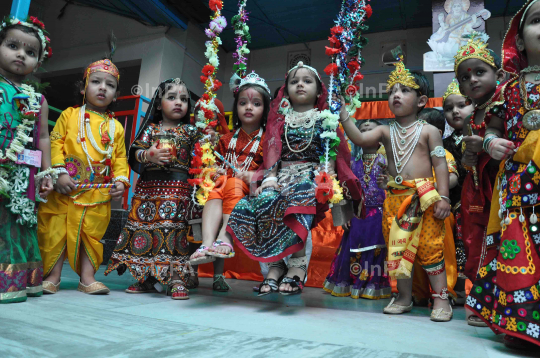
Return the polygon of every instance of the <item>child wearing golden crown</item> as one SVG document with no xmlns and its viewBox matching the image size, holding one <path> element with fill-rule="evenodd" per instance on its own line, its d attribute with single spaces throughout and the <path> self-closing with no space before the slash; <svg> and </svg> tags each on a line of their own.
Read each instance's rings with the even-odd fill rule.
<svg viewBox="0 0 540 358">
<path fill-rule="evenodd" d="M 44 275 L 46 279 L 43 283 L 44 293 L 56 293 L 60 286 L 60 278 L 65 254 L 73 270 L 80 275 L 78 290 L 90 294 L 106 294 L 110 290 L 103 284 L 96 281 L 94 277 L 103 259 L 103 247 L 100 241 L 106 231 L 110 218 L 111 199 L 121 199 L 125 189 L 129 187 L 129 169 L 127 161 L 123 126 L 116 119 L 108 107 L 117 99 L 120 74 L 116 66 L 107 58 L 93 63 L 87 67 L 83 75 L 84 85 L 80 92 L 84 97 L 84 105 L 79 108 L 67 108 L 60 116 L 53 130 L 50 134 L 52 165 L 61 173 L 49 201 L 39 207 L 38 228 L 39 244 L 44 264 Z M 103 184 L 112 184 L 111 188 L 102 188 Z"/>
<path fill-rule="evenodd" d="M 482 140 L 491 117 L 503 112 L 502 101 L 494 99 L 498 96 L 497 86 L 505 79 L 498 56 L 492 51 L 487 48 L 487 35 L 473 33 L 468 42 L 458 52 L 455 57 L 455 74 L 459 84 L 458 94 L 450 95 L 446 102 L 466 101 L 461 92 L 465 95 L 467 99 L 474 101 L 474 110 L 469 119 L 458 121 L 457 125 L 463 127 L 463 155 L 462 162 L 466 167 L 468 172 L 464 182 L 461 194 L 462 231 L 466 254 L 465 276 L 474 281 L 484 258 L 489 258 L 489 263 L 496 254 L 496 243 L 490 238 L 486 238 L 485 231 L 488 224 L 494 181 L 498 171 L 499 161 L 494 160 L 482 150 Z M 467 321 L 469 325 L 485 327 L 485 323 L 475 316 L 467 308 Z"/>
<path fill-rule="evenodd" d="M 505 345 L 522 348 L 529 346 L 537 351 L 540 344 L 540 285 L 540 227 L 535 209 L 539 205 L 540 181 L 540 110 L 540 48 L 537 43 L 540 33 L 540 0 L 528 0 L 512 20 L 503 42 L 503 69 L 513 77 L 497 91 L 494 102 L 502 101 L 504 110 L 491 116 L 483 140 L 483 148 L 493 159 L 502 160 L 495 184 L 487 230 L 487 245 L 498 246 L 498 250 L 487 253 L 467 302 L 468 307 L 479 317 L 486 322 L 496 334 L 506 333 Z"/>
<path fill-rule="evenodd" d="M 398 298 L 393 298 L 383 312 L 389 314 L 401 314 L 412 310 L 412 283 L 411 274 L 413 264 L 417 259 L 428 275 L 431 286 L 436 293 L 432 295 L 434 299 L 434 308 L 431 315 L 431 320 L 440 322 L 451 320 L 453 314 L 449 302 L 443 250 L 445 231 L 444 219 L 450 215 L 449 192 L 449 175 L 441 136 L 438 129 L 418 119 L 418 113 L 426 104 L 428 99 L 429 83 L 423 74 L 408 72 L 402 61 L 398 61 L 388 80 L 389 106 L 396 118 L 389 126 L 380 126 L 367 133 L 361 133 L 350 119 L 348 112 L 342 109 L 340 117 L 343 127 L 351 141 L 356 145 L 370 147 L 381 141 L 387 150 L 390 178 L 388 185 L 388 195 L 383 206 L 383 229 L 388 245 L 388 266 L 390 277 L 397 278 Z M 436 174 L 438 192 L 434 187 L 432 168 Z"/>
<path fill-rule="evenodd" d="M 0 25 L 0 138 L 0 303 L 9 303 L 26 301 L 27 297 L 36 297 L 42 295 L 43 266 L 38 246 L 36 229 L 37 221 L 35 203 L 46 197 L 52 190 L 56 172 L 50 168 L 50 145 L 48 134 L 48 106 L 45 97 L 23 82 L 25 77 L 37 69 L 45 59 L 51 56 L 50 41 L 44 34 L 45 27 L 35 16 L 24 21 L 14 18 L 6 18 Z M 40 168 L 49 168 L 37 174 Z"/>
</svg>

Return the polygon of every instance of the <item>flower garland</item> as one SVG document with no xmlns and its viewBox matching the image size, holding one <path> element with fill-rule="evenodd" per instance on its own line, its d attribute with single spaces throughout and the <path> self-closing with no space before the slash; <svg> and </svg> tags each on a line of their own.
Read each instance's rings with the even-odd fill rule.
<svg viewBox="0 0 540 358">
<path fill-rule="evenodd" d="M 21 225 L 28 225 L 33 226 L 37 224 L 37 218 L 35 214 L 35 203 L 24 194 L 29 189 L 30 169 L 26 166 L 19 166 L 15 165 L 19 154 L 23 152 L 27 144 L 33 141 L 31 135 L 41 109 L 41 94 L 36 93 L 32 86 L 24 84 L 18 87 L 21 92 L 13 96 L 13 101 L 12 105 L 17 108 L 22 122 L 16 128 L 13 139 L 5 151 L 0 150 L 0 195 L 1 195 L 11 200 L 7 206 L 13 214 L 17 215 L 17 223 Z M 0 123 L 0 130 L 3 126 Z"/>
<path fill-rule="evenodd" d="M 200 110 L 196 119 L 195 124 L 199 129 L 204 131 L 209 128 L 214 128 L 217 124 L 217 119 L 215 113 L 219 110 L 215 104 L 216 91 L 223 85 L 216 77 L 217 69 L 219 65 L 219 59 L 217 55 L 219 48 L 222 42 L 219 36 L 227 25 L 226 18 L 220 14 L 224 4 L 222 0 L 209 0 L 209 7 L 213 12 L 209 26 L 205 31 L 206 36 L 211 40 L 205 42 L 206 48 L 205 55 L 209 62 L 203 67 L 200 79 L 204 84 L 205 92 L 199 101 Z M 189 184 L 193 187 L 192 200 L 195 204 L 203 205 L 207 202 L 209 192 L 214 188 L 215 184 L 212 178 L 216 169 L 214 168 L 215 158 L 213 154 L 213 146 L 210 140 L 210 135 L 205 136 L 196 144 L 192 154 L 192 159 L 190 173 L 195 177 L 188 180 Z"/>
<path fill-rule="evenodd" d="M 368 28 L 363 22 L 372 15 L 371 5 L 366 5 L 366 0 L 343 0 L 342 6 L 334 27 L 331 28 L 331 36 L 329 40 L 331 47 L 326 46 L 326 54 L 332 58 L 332 63 L 325 68 L 325 73 L 330 76 L 329 95 L 328 101 L 330 109 L 321 112 L 323 132 L 320 137 L 325 141 L 325 154 L 320 158 L 324 166 L 324 171 L 318 174 L 316 179 L 318 196 L 316 195 L 319 202 L 324 203 L 328 201 L 333 204 L 343 200 L 342 190 L 336 179 L 330 179 L 327 173 L 330 159 L 335 160 L 337 155 L 336 151 L 340 141 L 336 131 L 339 124 L 339 115 L 341 107 L 340 95 L 344 94 L 345 101 L 349 103 L 347 110 L 351 116 L 361 106 L 359 88 L 355 83 L 363 79 L 363 75 L 359 71 L 364 61 L 361 55 L 361 49 L 367 44 L 367 40 L 360 34 Z M 335 93 L 336 100 L 331 99 Z"/>
<path fill-rule="evenodd" d="M 36 17 L 30 16 L 24 22 L 14 17 L 7 16 L 9 17 L 5 17 L 0 25 L 0 31 L 7 27 L 17 25 L 22 25 L 34 29 L 37 33 L 40 39 L 42 49 L 42 53 L 39 59 L 39 63 L 42 63 L 46 59 L 51 58 L 53 53 L 50 44 L 50 38 L 44 34 L 49 34 L 45 29 L 45 25 Z"/>
<path fill-rule="evenodd" d="M 240 78 L 244 78 L 246 76 L 247 68 L 247 58 L 244 56 L 251 52 L 247 47 L 247 44 L 251 42 L 251 37 L 249 33 L 249 27 L 246 23 L 248 19 L 248 14 L 245 10 L 247 0 L 239 0 L 238 6 L 239 8 L 238 14 L 233 17 L 231 21 L 236 35 L 235 41 L 237 45 L 236 51 L 233 55 L 233 57 L 236 61 L 233 67 L 233 72 L 237 74 Z"/>
</svg>

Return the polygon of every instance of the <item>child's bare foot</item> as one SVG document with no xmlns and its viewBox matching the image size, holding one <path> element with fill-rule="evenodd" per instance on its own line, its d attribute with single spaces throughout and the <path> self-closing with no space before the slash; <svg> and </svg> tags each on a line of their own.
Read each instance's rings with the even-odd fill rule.
<svg viewBox="0 0 540 358">
<path fill-rule="evenodd" d="M 276 266 L 275 266 L 270 267 L 266 280 L 261 285 L 261 286 L 259 290 L 260 294 L 266 294 L 272 291 L 273 289 L 268 283 L 264 283 L 268 280 L 273 280 L 277 283 L 279 279 L 282 274 L 283 274 L 283 270 Z"/>
</svg>

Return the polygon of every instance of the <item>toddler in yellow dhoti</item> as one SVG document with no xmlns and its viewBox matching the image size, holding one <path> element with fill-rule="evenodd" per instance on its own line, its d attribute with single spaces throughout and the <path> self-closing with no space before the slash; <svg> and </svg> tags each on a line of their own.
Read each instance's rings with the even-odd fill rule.
<svg viewBox="0 0 540 358">
<path fill-rule="evenodd" d="M 110 218 L 110 199 L 121 199 L 125 189 L 129 187 L 129 168 L 127 162 L 123 127 L 108 110 L 108 106 L 116 100 L 119 77 L 118 69 L 110 60 L 106 59 L 91 64 L 84 73 L 85 85 L 81 92 L 84 96 L 86 104 L 79 108 L 68 108 L 62 113 L 50 135 L 52 166 L 62 172 L 48 202 L 39 206 L 38 219 L 38 241 L 44 265 L 44 278 L 43 287 L 44 293 L 55 293 L 59 290 L 62 265 L 66 252 L 71 268 L 81 276 L 78 290 L 90 294 L 102 294 L 110 292 L 107 287 L 93 278 L 103 259 L 103 247 L 100 241 L 106 231 Z M 115 184 L 112 188 L 89 188 L 78 189 L 77 184 L 108 184 Z"/>
<path fill-rule="evenodd" d="M 382 142 L 388 153 L 390 179 L 388 186 L 390 190 L 383 206 L 383 226 L 388 243 L 388 266 L 390 277 L 397 279 L 398 297 L 393 299 L 383 311 L 388 314 L 401 314 L 412 310 L 412 273 L 413 263 L 417 260 L 429 276 L 431 287 L 435 291 L 433 311 L 430 318 L 434 321 L 449 321 L 452 317 L 452 310 L 448 301 L 448 292 L 443 249 L 445 232 L 444 219 L 450 215 L 449 195 L 449 175 L 441 136 L 438 129 L 417 118 L 418 112 L 426 105 L 429 86 L 427 79 L 422 74 L 409 72 L 400 60 L 388 79 L 389 106 L 396 118 L 389 126 L 379 126 L 367 134 L 359 132 L 355 125 L 350 121 L 346 111 L 342 111 L 340 120 L 351 141 L 358 146 L 369 146 L 375 143 Z M 433 184 L 432 171 L 437 175 L 437 191 Z"/>
</svg>

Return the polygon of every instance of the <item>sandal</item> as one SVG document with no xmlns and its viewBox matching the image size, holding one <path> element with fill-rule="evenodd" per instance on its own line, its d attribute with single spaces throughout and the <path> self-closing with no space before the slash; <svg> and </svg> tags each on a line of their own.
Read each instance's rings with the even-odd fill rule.
<svg viewBox="0 0 540 358">
<path fill-rule="evenodd" d="M 451 304 L 450 306 L 450 312 L 445 311 L 443 308 L 435 309 L 433 310 L 431 314 L 430 319 L 435 322 L 448 322 L 452 319 L 453 315 L 453 312 Z M 449 299 L 448 290 L 446 287 L 442 289 L 440 294 L 432 294 L 433 299 L 434 298 L 439 298 L 444 300 L 448 300 Z"/>
<path fill-rule="evenodd" d="M 174 300 L 185 300 L 189 299 L 188 289 L 184 288 L 183 281 L 179 280 L 171 280 L 168 285 L 167 294 L 167 296 L 172 296 L 170 297 Z"/>
<path fill-rule="evenodd" d="M 280 261 L 269 263 L 269 268 L 274 267 L 283 270 L 282 275 L 277 279 L 279 280 L 265 278 L 259 286 L 258 291 L 258 296 L 264 296 L 273 293 L 279 292 L 278 287 L 285 275 L 287 271 L 287 267 L 284 261 L 280 259 Z M 265 292 L 261 292 L 262 287 L 266 285 L 270 287 L 270 291 Z"/>
<path fill-rule="evenodd" d="M 474 315 L 467 317 L 467 324 L 471 326 L 478 327 L 488 327 L 488 324 L 486 323 L 480 318 Z"/>
<path fill-rule="evenodd" d="M 202 245 L 196 250 L 196 252 L 201 253 L 205 253 L 205 256 L 203 256 L 193 259 L 189 261 L 190 265 L 197 265 L 211 262 L 215 261 L 215 257 L 208 255 L 211 253 L 208 251 L 209 247 Z"/>
<path fill-rule="evenodd" d="M 198 288 L 199 284 L 198 276 L 196 272 L 195 275 L 190 275 L 190 276 L 185 287 L 189 290 Z"/>
<path fill-rule="evenodd" d="M 128 287 L 125 291 L 127 293 L 133 294 L 146 293 L 154 293 L 158 291 L 154 288 L 155 283 L 152 278 L 148 278 L 147 280 L 141 283 L 142 282 L 137 282 Z"/>
<path fill-rule="evenodd" d="M 279 293 L 283 295 L 294 295 L 302 293 L 307 276 L 307 265 L 308 261 L 306 256 L 296 258 L 292 257 L 288 259 L 288 269 L 293 267 L 302 269 L 304 272 L 304 278 L 302 281 L 298 275 L 291 277 L 284 277 L 280 284 L 280 285 L 284 284 L 288 284 L 292 287 L 292 291 L 279 290 Z"/>
<path fill-rule="evenodd" d="M 234 249 L 232 245 L 221 240 L 216 240 L 213 244 L 214 249 L 220 246 L 226 246 L 230 248 L 232 250 L 227 254 L 223 254 L 217 253 L 213 251 L 210 251 L 206 254 L 217 258 L 231 258 L 235 256 L 235 254 Z"/>
<path fill-rule="evenodd" d="M 214 291 L 223 292 L 228 292 L 230 288 L 232 291 L 232 289 L 229 285 L 225 280 L 225 276 L 222 274 L 218 274 L 220 275 L 214 275 L 213 288 Z"/>
</svg>

